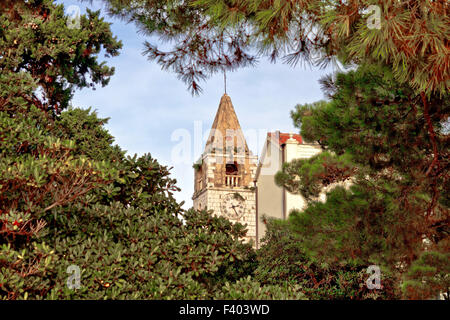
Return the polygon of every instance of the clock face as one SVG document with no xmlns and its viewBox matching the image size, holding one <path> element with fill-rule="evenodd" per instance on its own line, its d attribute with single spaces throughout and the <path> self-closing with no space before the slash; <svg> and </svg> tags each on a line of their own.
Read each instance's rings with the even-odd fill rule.
<svg viewBox="0 0 450 320">
<path fill-rule="evenodd" d="M 245 199 L 241 196 L 238 194 L 233 194 L 232 193 L 225 195 L 224 198 L 223 197 L 221 207 L 222 214 L 231 219 L 237 219 L 241 217 L 244 213 L 245 211 Z"/>
</svg>

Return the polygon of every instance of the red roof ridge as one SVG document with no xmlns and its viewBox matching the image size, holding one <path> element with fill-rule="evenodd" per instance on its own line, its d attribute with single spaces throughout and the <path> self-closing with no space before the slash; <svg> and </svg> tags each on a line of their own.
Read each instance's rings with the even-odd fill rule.
<svg viewBox="0 0 450 320">
<path fill-rule="evenodd" d="M 298 141 L 298 143 L 303 144 L 303 140 L 301 135 L 300 134 L 290 133 L 285 133 L 277 131 L 277 132 L 268 132 L 268 136 L 271 137 L 274 135 L 276 136 L 277 133 L 279 134 L 279 145 L 282 145 L 286 143 L 286 141 L 292 137 L 294 139 Z"/>
</svg>

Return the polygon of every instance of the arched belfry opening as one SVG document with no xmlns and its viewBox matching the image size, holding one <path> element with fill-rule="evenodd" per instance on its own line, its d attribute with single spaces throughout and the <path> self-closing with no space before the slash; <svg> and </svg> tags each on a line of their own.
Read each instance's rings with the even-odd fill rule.
<svg viewBox="0 0 450 320">
<path fill-rule="evenodd" d="M 226 164 L 226 174 L 229 175 L 238 175 L 239 173 L 239 166 L 237 162 L 235 161 L 234 163 L 230 163 Z"/>
</svg>

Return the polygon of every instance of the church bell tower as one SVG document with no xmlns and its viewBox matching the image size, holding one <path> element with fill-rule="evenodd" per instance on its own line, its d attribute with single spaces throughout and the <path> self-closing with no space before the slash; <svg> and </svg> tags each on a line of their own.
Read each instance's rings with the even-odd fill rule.
<svg viewBox="0 0 450 320">
<path fill-rule="evenodd" d="M 257 156 L 253 155 L 248 147 L 230 98 L 226 93 L 222 96 L 203 154 L 194 166 L 194 190 L 193 201 L 194 209 L 203 210 L 213 210 L 213 215 L 222 216 L 233 222 L 238 222 L 247 225 L 246 241 L 253 240 L 254 244 L 256 240 L 256 206 L 254 181 L 257 165 Z"/>
</svg>

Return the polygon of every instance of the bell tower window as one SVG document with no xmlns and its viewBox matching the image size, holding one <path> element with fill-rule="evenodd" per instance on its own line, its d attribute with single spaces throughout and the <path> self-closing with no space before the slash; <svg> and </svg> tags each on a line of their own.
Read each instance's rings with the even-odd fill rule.
<svg viewBox="0 0 450 320">
<path fill-rule="evenodd" d="M 238 166 L 237 162 L 235 162 L 231 164 L 226 164 L 226 174 L 229 175 L 237 175 L 239 173 Z"/>
<path fill-rule="evenodd" d="M 225 185 L 229 187 L 237 187 L 241 186 L 242 179 L 239 170 L 239 165 L 235 162 L 230 164 L 226 164 L 225 181 Z"/>
</svg>

